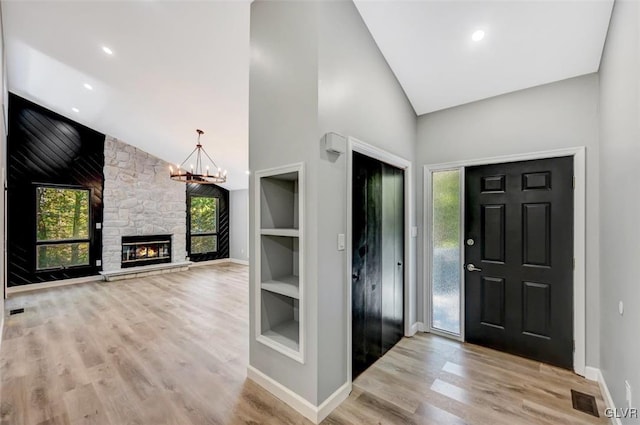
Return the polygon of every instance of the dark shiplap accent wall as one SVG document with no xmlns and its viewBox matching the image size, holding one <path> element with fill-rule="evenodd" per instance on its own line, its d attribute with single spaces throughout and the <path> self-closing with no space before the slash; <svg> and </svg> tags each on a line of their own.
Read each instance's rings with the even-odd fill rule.
<svg viewBox="0 0 640 425">
<path fill-rule="evenodd" d="M 187 184 L 187 251 L 189 252 L 191 261 L 200 261 L 229 258 L 229 191 L 216 185 Z M 190 220 L 190 196 L 207 196 L 219 198 L 219 210 L 218 249 L 217 253 L 191 255 L 190 250 L 190 230 L 189 226 Z"/>
<path fill-rule="evenodd" d="M 9 94 L 9 134 L 7 144 L 8 224 L 7 228 L 8 268 L 8 287 L 97 274 L 100 268 L 95 266 L 96 260 L 101 260 L 102 241 L 100 231 L 95 230 L 95 223 L 102 222 L 103 212 L 102 195 L 103 191 L 104 143 L 106 136 L 13 94 Z M 51 271 L 36 272 L 35 246 L 36 232 L 36 201 L 35 188 L 37 183 L 79 186 L 91 189 L 91 227 L 90 266 Z"/>
</svg>

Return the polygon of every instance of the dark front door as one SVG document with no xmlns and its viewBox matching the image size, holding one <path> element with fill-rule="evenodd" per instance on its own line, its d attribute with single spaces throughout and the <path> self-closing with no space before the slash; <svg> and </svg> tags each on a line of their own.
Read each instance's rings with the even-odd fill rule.
<svg viewBox="0 0 640 425">
<path fill-rule="evenodd" d="M 403 277 L 404 237 L 404 174 L 402 170 L 354 152 L 353 165 L 352 268 L 352 331 L 353 365 L 352 378 L 356 377 L 385 353 L 401 339 L 403 334 L 403 307 L 404 281 Z"/>
<path fill-rule="evenodd" d="M 570 369 L 573 365 L 573 157 L 558 158 L 474 167 L 466 168 L 465 261 L 465 341 L 494 348 Z"/>
</svg>

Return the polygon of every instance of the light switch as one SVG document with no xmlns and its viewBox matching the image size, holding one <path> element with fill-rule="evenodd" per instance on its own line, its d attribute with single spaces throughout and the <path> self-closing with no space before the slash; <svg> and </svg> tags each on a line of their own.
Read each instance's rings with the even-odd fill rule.
<svg viewBox="0 0 640 425">
<path fill-rule="evenodd" d="M 97 222 L 95 225 L 95 228 L 98 229 L 102 229 L 102 224 L 101 222 Z"/>
<path fill-rule="evenodd" d="M 338 234 L 337 241 L 337 247 L 338 251 L 344 251 L 346 247 L 345 236 L 345 234 Z"/>
<path fill-rule="evenodd" d="M 411 237 L 417 237 L 418 233 L 418 229 L 417 226 L 412 226 L 411 229 Z"/>
</svg>

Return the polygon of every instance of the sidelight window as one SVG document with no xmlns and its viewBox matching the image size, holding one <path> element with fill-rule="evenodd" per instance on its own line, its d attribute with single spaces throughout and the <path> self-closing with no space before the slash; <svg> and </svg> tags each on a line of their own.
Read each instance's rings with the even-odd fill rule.
<svg viewBox="0 0 640 425">
<path fill-rule="evenodd" d="M 461 256 L 460 252 L 461 204 L 460 169 L 453 170 L 437 171 L 432 173 L 432 215 L 433 219 L 432 236 L 431 300 L 432 310 L 431 327 L 435 329 L 458 335 L 460 331 Z"/>
<path fill-rule="evenodd" d="M 36 190 L 36 270 L 56 269 L 89 265 L 90 229 L 90 191 L 86 189 L 81 189 L 39 186 Z"/>
<path fill-rule="evenodd" d="M 219 199 L 214 197 L 190 196 L 190 254 L 203 254 L 217 252 L 218 248 L 218 221 Z"/>
</svg>

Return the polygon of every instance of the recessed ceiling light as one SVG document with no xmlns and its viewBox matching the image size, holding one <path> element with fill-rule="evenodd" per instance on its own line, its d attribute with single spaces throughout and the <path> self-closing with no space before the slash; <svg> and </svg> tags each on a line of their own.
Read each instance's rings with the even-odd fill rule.
<svg viewBox="0 0 640 425">
<path fill-rule="evenodd" d="M 72 108 L 71 108 L 73 112 L 78 113 L 79 113 L 79 109 L 75 107 L 74 107 Z"/>
<path fill-rule="evenodd" d="M 472 40 L 477 42 L 482 40 L 485 36 L 485 31 L 481 30 L 477 30 L 471 35 Z"/>
<path fill-rule="evenodd" d="M 92 89 L 93 91 L 93 87 L 90 84 L 86 83 L 84 83 L 84 88 L 91 91 Z"/>
<path fill-rule="evenodd" d="M 107 46 L 103 46 L 102 48 L 103 52 L 109 55 L 113 55 L 113 51 L 108 47 Z"/>
</svg>

